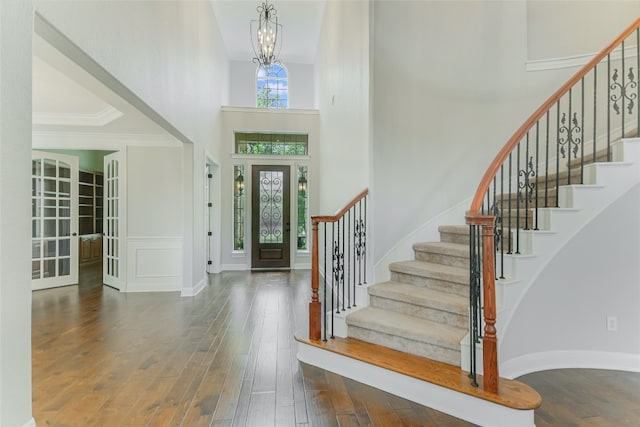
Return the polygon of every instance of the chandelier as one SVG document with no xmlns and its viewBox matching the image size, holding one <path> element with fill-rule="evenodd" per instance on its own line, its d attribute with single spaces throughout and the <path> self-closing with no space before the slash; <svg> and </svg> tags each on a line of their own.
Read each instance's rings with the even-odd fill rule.
<svg viewBox="0 0 640 427">
<path fill-rule="evenodd" d="M 250 24 L 250 30 L 252 45 L 255 56 L 252 62 L 258 63 L 260 67 L 268 68 L 273 64 L 277 64 L 281 61 L 277 58 L 281 48 L 282 25 L 278 23 L 277 12 L 274 6 L 266 1 L 256 8 L 260 16 L 257 20 L 252 20 Z"/>
</svg>

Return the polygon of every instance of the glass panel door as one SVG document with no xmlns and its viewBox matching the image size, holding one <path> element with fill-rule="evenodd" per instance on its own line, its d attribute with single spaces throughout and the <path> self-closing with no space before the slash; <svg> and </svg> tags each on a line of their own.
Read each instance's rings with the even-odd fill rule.
<svg viewBox="0 0 640 427">
<path fill-rule="evenodd" d="M 123 233 L 122 219 L 125 211 L 124 207 L 123 186 L 123 164 L 121 151 L 104 156 L 104 178 L 103 185 L 104 197 L 103 208 L 104 212 L 103 221 L 103 283 L 120 290 L 125 287 Z"/>
<path fill-rule="evenodd" d="M 41 289 L 78 283 L 78 239 L 77 235 L 78 157 L 58 154 L 32 151 L 32 290 Z"/>
</svg>

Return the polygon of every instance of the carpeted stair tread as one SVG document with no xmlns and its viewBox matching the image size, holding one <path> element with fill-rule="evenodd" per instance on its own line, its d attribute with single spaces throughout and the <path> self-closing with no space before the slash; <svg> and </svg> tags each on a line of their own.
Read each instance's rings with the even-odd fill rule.
<svg viewBox="0 0 640 427">
<path fill-rule="evenodd" d="M 367 307 L 347 316 L 347 325 L 370 330 L 390 335 L 402 337 L 410 340 L 434 345 L 459 351 L 460 349 L 460 340 L 466 335 L 467 330 L 411 316 L 372 307 Z"/>
<path fill-rule="evenodd" d="M 464 235 L 468 235 L 469 233 L 469 225 L 464 224 L 462 225 L 440 225 L 437 230 L 441 233 L 459 234 Z"/>
<path fill-rule="evenodd" d="M 420 243 L 415 243 L 413 246 L 414 251 L 427 252 L 445 255 L 449 255 L 461 257 L 469 257 L 469 245 L 461 244 L 457 243 L 443 242 L 422 242 Z"/>
<path fill-rule="evenodd" d="M 468 316 L 468 298 L 454 294 L 402 283 L 394 281 L 390 281 L 377 284 L 369 288 L 370 295 L 430 308 L 435 308 L 440 310 L 465 316 Z"/>
<path fill-rule="evenodd" d="M 468 268 L 463 268 L 414 260 L 404 261 L 394 262 L 389 265 L 389 271 L 394 272 L 436 279 L 444 280 L 456 283 L 468 285 L 469 283 L 469 273 Z"/>
</svg>

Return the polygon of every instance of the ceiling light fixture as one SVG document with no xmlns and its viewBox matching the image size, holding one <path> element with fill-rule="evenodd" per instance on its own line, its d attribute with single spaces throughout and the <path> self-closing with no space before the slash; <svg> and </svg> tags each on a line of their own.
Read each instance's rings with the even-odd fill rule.
<svg viewBox="0 0 640 427">
<path fill-rule="evenodd" d="M 282 25 L 278 23 L 277 12 L 274 6 L 266 1 L 256 8 L 260 16 L 258 20 L 252 20 L 250 24 L 250 31 L 252 46 L 255 56 L 252 62 L 258 63 L 260 67 L 268 68 L 273 64 L 281 63 L 278 58 L 282 44 L 281 42 L 282 32 Z"/>
</svg>

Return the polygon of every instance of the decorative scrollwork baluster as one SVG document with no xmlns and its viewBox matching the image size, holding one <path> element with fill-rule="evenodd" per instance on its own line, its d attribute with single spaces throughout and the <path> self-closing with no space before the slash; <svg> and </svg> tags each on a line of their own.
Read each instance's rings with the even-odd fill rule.
<svg viewBox="0 0 640 427">
<path fill-rule="evenodd" d="M 630 67 L 627 76 L 627 82 L 623 83 L 618 81 L 619 75 L 618 69 L 616 68 L 611 78 L 610 88 L 612 92 L 610 96 L 610 100 L 613 101 L 612 108 L 619 116 L 621 113 L 621 104 L 624 104 L 626 99 L 626 106 L 622 105 L 622 106 L 627 108 L 628 114 L 632 114 L 635 107 L 635 102 L 637 98 L 637 93 L 632 92 L 637 86 L 638 82 L 632 66 Z"/>
<path fill-rule="evenodd" d="M 521 202 L 526 200 L 531 203 L 533 199 L 533 195 L 535 187 L 535 181 L 532 179 L 536 177 L 533 161 L 533 157 L 530 158 L 527 164 L 527 169 L 523 169 L 519 171 L 519 175 L 525 180 L 519 183 L 518 196 L 518 201 Z M 524 197 L 523 194 L 523 189 L 524 191 Z"/>
<path fill-rule="evenodd" d="M 344 255 L 342 251 L 338 242 L 334 241 L 333 247 L 332 262 L 334 281 L 336 288 L 333 290 L 339 298 L 340 292 L 339 291 L 343 285 L 344 281 Z M 340 313 L 340 303 L 339 300 L 336 306 L 336 313 Z"/>
<path fill-rule="evenodd" d="M 360 219 L 355 221 L 354 232 L 354 242 L 356 258 L 360 265 L 366 253 L 366 232 L 364 220 Z M 359 285 L 362 285 L 361 277 L 359 277 Z"/>
<path fill-rule="evenodd" d="M 559 134 L 562 135 L 566 134 L 566 136 L 560 136 L 558 141 L 562 158 L 566 158 L 569 149 L 573 154 L 574 158 L 577 158 L 577 154 L 581 143 L 581 128 L 577 117 L 577 113 L 573 113 L 572 117 L 567 123 L 566 113 L 563 113 L 560 121 L 561 125 L 558 129 Z M 569 161 L 571 158 L 571 154 L 569 154 Z"/>
</svg>

